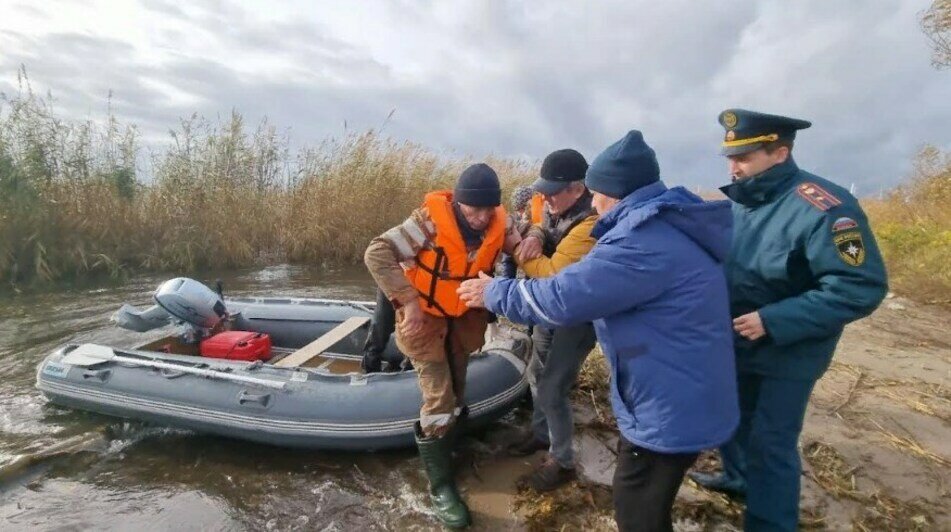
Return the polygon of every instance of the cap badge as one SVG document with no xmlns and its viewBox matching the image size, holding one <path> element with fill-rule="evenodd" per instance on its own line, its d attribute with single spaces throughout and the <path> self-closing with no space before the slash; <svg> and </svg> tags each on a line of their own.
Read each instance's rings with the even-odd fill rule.
<svg viewBox="0 0 951 532">
<path fill-rule="evenodd" d="M 732 112 L 726 112 L 723 116 L 723 120 L 724 124 L 727 128 L 731 128 L 735 127 L 738 121 L 737 116 Z"/>
</svg>

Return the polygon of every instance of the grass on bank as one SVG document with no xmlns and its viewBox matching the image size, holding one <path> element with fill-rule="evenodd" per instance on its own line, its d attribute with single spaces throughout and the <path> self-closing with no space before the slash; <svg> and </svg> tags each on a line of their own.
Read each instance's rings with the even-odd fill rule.
<svg viewBox="0 0 951 532">
<path fill-rule="evenodd" d="M 250 128 L 237 112 L 217 125 L 195 116 L 183 120 L 171 134 L 171 144 L 161 152 L 142 154 L 136 127 L 121 125 L 111 116 L 105 124 L 66 121 L 56 116 L 52 100 L 34 95 L 25 79 L 18 94 L 0 99 L 0 287 L 19 287 L 99 274 L 118 276 L 131 271 L 155 270 L 182 273 L 204 269 L 222 269 L 277 262 L 324 264 L 359 262 L 370 239 L 403 220 L 429 190 L 449 187 L 470 160 L 448 160 L 414 143 L 391 141 L 370 130 L 295 151 L 267 120 Z M 494 159 L 489 163 L 501 174 L 506 190 L 531 178 L 532 167 L 518 162 Z"/>
<path fill-rule="evenodd" d="M 920 301 L 951 306 L 951 153 L 946 153 L 934 147 L 926 147 L 918 153 L 911 178 L 881 200 L 871 200 L 863 202 L 887 265 L 891 288 L 900 294 Z"/>
<path fill-rule="evenodd" d="M 223 269 L 278 262 L 313 264 L 359 263 L 368 240 L 403 220 L 429 190 L 448 187 L 469 160 L 444 158 L 415 143 L 390 141 L 371 130 L 292 151 L 287 137 L 266 121 L 249 127 L 237 112 L 217 124 L 196 116 L 184 119 L 170 133 L 170 145 L 158 153 L 143 153 L 135 126 L 123 125 L 110 115 L 104 123 L 66 121 L 56 115 L 52 98 L 34 95 L 22 71 L 20 92 L 0 98 L 0 288 L 27 286 L 100 274 L 118 276 L 131 271 L 169 271 L 177 274 L 206 269 Z M 928 147 L 918 155 L 912 177 L 884 199 L 864 202 L 889 268 L 891 287 L 902 295 L 924 301 L 951 305 L 951 174 L 951 155 Z M 537 170 L 532 165 L 506 160 L 490 160 L 502 179 L 506 198 L 515 184 L 529 182 Z"/>
</svg>

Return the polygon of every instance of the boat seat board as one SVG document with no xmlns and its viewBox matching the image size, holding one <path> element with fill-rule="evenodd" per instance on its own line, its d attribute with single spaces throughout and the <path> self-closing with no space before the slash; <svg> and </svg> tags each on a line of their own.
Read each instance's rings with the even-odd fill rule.
<svg viewBox="0 0 951 532">
<path fill-rule="evenodd" d="M 300 367 L 310 360 L 326 351 L 339 342 L 370 321 L 370 318 L 365 316 L 349 317 L 344 321 L 317 339 L 278 361 L 274 365 L 280 367 Z"/>
</svg>

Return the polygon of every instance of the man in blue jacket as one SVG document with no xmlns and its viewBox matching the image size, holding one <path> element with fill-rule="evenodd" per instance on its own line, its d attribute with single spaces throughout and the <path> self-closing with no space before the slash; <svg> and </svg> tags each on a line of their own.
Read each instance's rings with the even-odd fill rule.
<svg viewBox="0 0 951 532">
<path fill-rule="evenodd" d="M 797 444 L 812 387 L 828 367 L 845 324 L 873 312 L 887 292 L 886 270 L 867 220 L 857 200 L 844 189 L 827 180 L 799 169 L 791 155 L 796 132 L 811 126 L 809 121 L 739 109 L 728 109 L 718 116 L 725 133 L 721 153 L 727 157 L 733 183 L 720 189 L 734 201 L 734 240 L 727 268 L 734 321 L 741 423 L 733 440 L 720 450 L 725 472 L 721 475 L 693 474 L 695 480 L 706 487 L 746 497 L 745 529 L 753 531 L 795 531 L 798 524 L 801 466 Z"/>
<path fill-rule="evenodd" d="M 517 280 L 481 278 L 463 283 L 460 293 L 470 306 L 483 306 L 514 321 L 556 328 L 592 321 L 611 371 L 610 397 L 620 433 L 618 463 L 614 479 L 614 500 L 617 524 L 621 530 L 672 530 L 670 512 L 684 475 L 701 450 L 717 447 L 731 438 L 739 420 L 732 336 L 723 263 L 730 248 L 731 215 L 728 202 L 707 203 L 681 187 L 669 189 L 660 180 L 656 156 L 638 131 L 632 131 L 598 156 L 588 170 L 584 182 L 594 194 L 593 205 L 601 216 L 591 233 L 598 241 L 588 255 L 548 279 Z"/>
</svg>

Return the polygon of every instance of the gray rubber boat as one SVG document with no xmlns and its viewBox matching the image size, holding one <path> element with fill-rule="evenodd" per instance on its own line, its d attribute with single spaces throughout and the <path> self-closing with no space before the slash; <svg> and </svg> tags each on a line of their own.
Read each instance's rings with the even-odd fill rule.
<svg viewBox="0 0 951 532">
<path fill-rule="evenodd" d="M 38 365 L 37 386 L 49 400 L 58 405 L 279 446 L 320 449 L 367 450 L 411 446 L 421 398 L 414 371 L 365 374 L 359 368 L 360 353 L 369 325 L 368 321 L 301 367 L 281 367 L 278 361 L 331 331 L 350 317 L 371 317 L 374 303 L 292 298 L 235 298 L 223 300 L 236 329 L 270 333 L 275 356 L 263 364 L 198 357 L 198 346 L 183 340 L 181 334 L 174 334 L 128 349 L 89 344 L 63 346 Z M 470 413 L 470 427 L 482 426 L 508 413 L 527 389 L 525 366 L 531 342 L 524 333 L 501 327 L 479 353 L 471 355 L 465 397 Z M 141 313 L 126 305 L 113 319 L 128 328 L 148 329 L 141 320 L 163 321 L 153 309 Z M 392 340 L 388 349 L 390 356 L 399 356 Z"/>
</svg>

